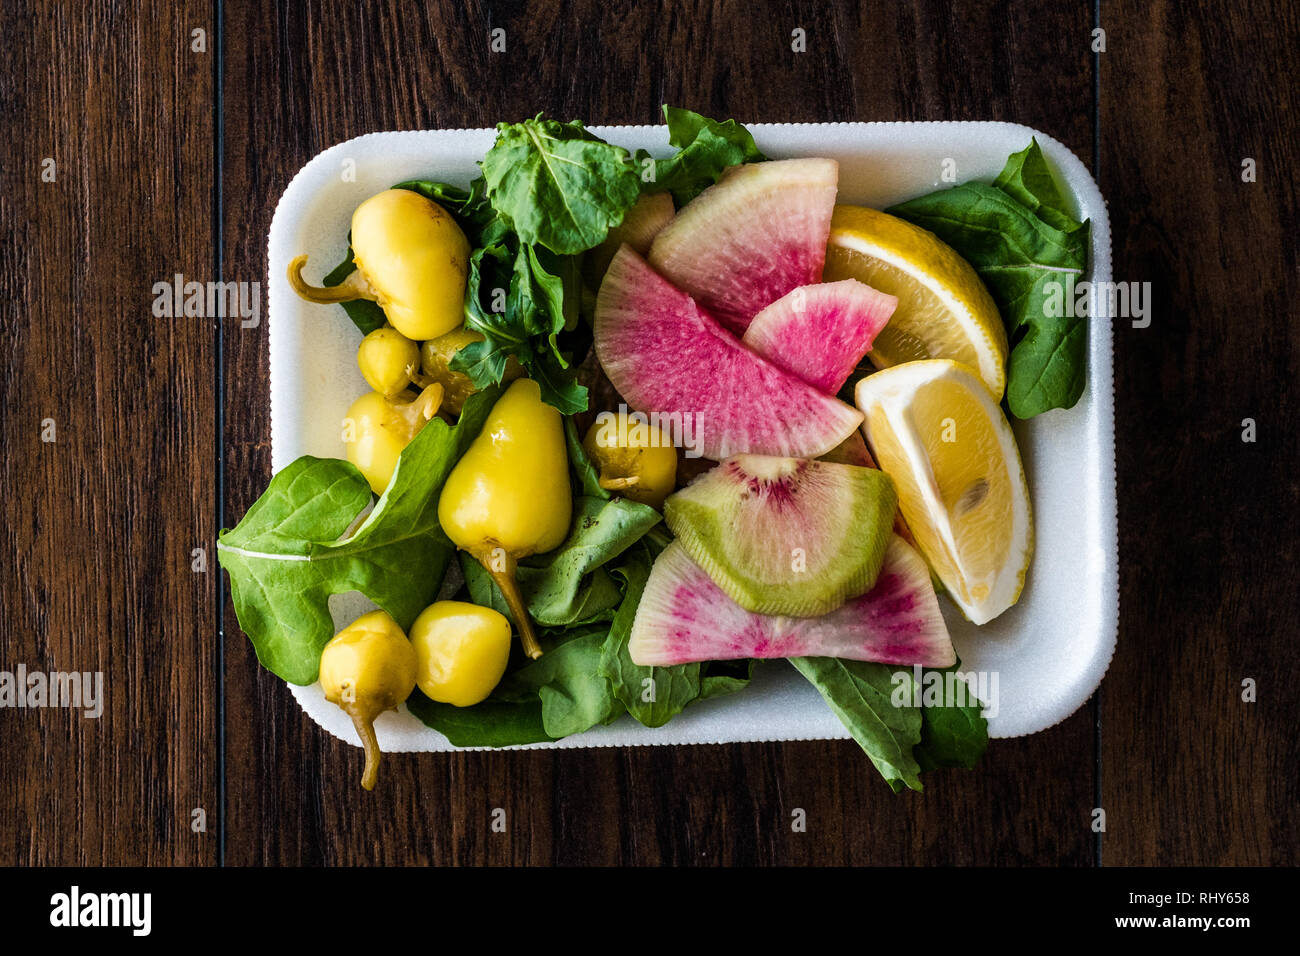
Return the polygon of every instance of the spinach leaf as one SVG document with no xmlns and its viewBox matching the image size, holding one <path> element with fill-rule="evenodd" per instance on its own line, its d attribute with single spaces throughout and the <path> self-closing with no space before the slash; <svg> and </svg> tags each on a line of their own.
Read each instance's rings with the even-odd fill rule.
<svg viewBox="0 0 1300 956">
<path fill-rule="evenodd" d="M 768 158 L 759 150 L 747 129 L 732 120 L 719 122 L 690 111 L 665 105 L 662 110 L 669 130 L 669 143 L 679 150 L 670 158 L 654 161 L 655 179 L 643 187 L 648 192 L 671 191 L 677 206 L 682 206 L 715 182 L 729 166 L 764 161 Z"/>
<path fill-rule="evenodd" d="M 634 664 L 628 650 L 628 639 L 651 566 L 651 556 L 645 545 L 637 545 L 627 562 L 615 571 L 625 581 L 625 593 L 605 640 L 599 665 L 601 674 L 609 680 L 614 694 L 632 716 L 646 727 L 660 727 L 701 695 L 701 664 L 694 663 L 662 667 L 647 667 Z"/>
<path fill-rule="evenodd" d="M 289 682 L 308 685 L 317 679 L 320 653 L 335 631 L 327 603 L 329 595 L 357 590 L 387 610 L 405 630 L 435 596 L 454 548 L 437 521 L 437 498 L 447 475 L 480 430 L 499 392 L 495 390 L 472 396 L 455 428 L 435 417 L 404 450 L 389 485 L 371 512 L 350 536 L 341 538 L 372 497 L 363 475 L 348 461 L 303 456 L 274 476 L 268 488 L 233 530 L 222 530 L 218 542 L 218 560 L 230 576 L 232 596 L 240 624 L 253 643 L 261 665 Z"/>
<path fill-rule="evenodd" d="M 583 447 L 573 418 L 566 416 L 563 423 L 568 459 L 578 484 L 578 494 L 587 497 L 609 500 L 612 496 L 610 492 L 599 485 L 599 472 Z"/>
<path fill-rule="evenodd" d="M 791 663 L 812 683 L 875 765 L 891 788 L 897 793 L 904 785 L 914 790 L 921 790 L 920 769 L 912 750 L 921 740 L 922 715 L 919 708 L 896 706 L 891 698 L 894 691 L 893 670 L 886 665 L 822 657 L 791 658 Z"/>
<path fill-rule="evenodd" d="M 913 751 L 922 771 L 945 767 L 972 768 L 978 763 L 988 745 L 987 720 L 981 715 L 982 705 L 971 692 L 960 707 L 954 702 L 938 706 L 927 705 L 922 708 L 921 740 Z M 933 673 L 945 675 L 960 670 L 960 662 L 944 670 L 926 670 L 923 675 Z"/>
<path fill-rule="evenodd" d="M 623 710 L 598 668 L 606 631 L 599 626 L 572 630 L 553 645 L 543 639 L 548 647 L 540 659 L 527 662 L 507 674 L 488 699 L 476 705 L 461 708 L 429 700 L 417 689 L 407 701 L 408 709 L 425 724 L 444 734 L 454 746 L 502 747 L 558 739 L 614 720 Z"/>
<path fill-rule="evenodd" d="M 492 700 L 519 703 L 540 699 L 543 728 L 550 737 L 558 738 L 582 732 L 598 724 L 607 724 L 623 712 L 618 700 L 610 693 L 610 685 L 598 668 L 607 630 L 598 626 L 572 631 L 562 642 L 546 650 L 541 657 L 506 675 L 492 696 Z"/>
<path fill-rule="evenodd" d="M 460 747 L 503 747 L 551 740 L 544 726 L 541 701 L 535 697 L 530 701 L 504 702 L 490 699 L 474 706 L 464 708 L 430 700 L 417 688 L 406 702 L 411 713 L 428 726 L 445 735 L 451 744 Z"/>
<path fill-rule="evenodd" d="M 516 124 L 499 124 L 497 139 L 481 163 L 488 196 L 495 210 L 509 220 L 523 245 L 541 245 L 560 255 L 576 254 L 600 244 L 610 228 L 619 224 L 640 193 L 640 182 L 626 149 L 608 143 L 587 132 L 579 122 L 564 123 L 539 117 Z"/>
<path fill-rule="evenodd" d="M 1023 420 L 1053 408 L 1072 408 L 1083 392 L 1086 369 L 1086 318 L 1062 315 L 1048 303 L 1053 287 L 1069 289 L 1086 268 L 1090 225 L 1072 220 L 1035 141 L 1026 150 L 1013 155 L 993 186 L 972 182 L 907 201 L 888 211 L 933 232 L 967 260 L 985 282 L 1002 316 L 1012 348 L 1008 370 L 1007 401 L 1012 413 Z"/>
<path fill-rule="evenodd" d="M 603 499 L 580 496 L 575 499 L 573 521 L 567 538 L 555 551 L 520 562 L 516 574 L 521 592 L 536 623 L 547 627 L 566 627 L 599 619 L 608 620 L 621 600 L 621 589 L 604 568 L 662 520 L 654 508 L 621 498 Z M 467 556 L 462 559 L 462 569 L 474 601 L 509 615 L 505 602 L 491 577 L 477 562 Z"/>
<path fill-rule="evenodd" d="M 709 661 L 702 665 L 699 701 L 736 693 L 746 688 L 751 681 L 755 667 L 758 661 L 754 659 L 739 661 Z"/>
<path fill-rule="evenodd" d="M 1064 197 L 1060 191 L 1035 137 L 1031 139 L 1030 145 L 1020 152 L 1013 154 L 993 184 L 1021 204 L 1032 211 L 1047 224 L 1064 233 L 1071 234 L 1086 229 L 1089 223 L 1074 220 Z"/>
</svg>

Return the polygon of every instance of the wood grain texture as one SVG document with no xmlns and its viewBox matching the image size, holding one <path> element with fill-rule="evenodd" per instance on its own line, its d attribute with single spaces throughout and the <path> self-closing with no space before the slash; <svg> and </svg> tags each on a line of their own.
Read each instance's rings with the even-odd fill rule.
<svg viewBox="0 0 1300 956">
<path fill-rule="evenodd" d="M 178 1 L 129 14 L 114 3 L 12 3 L 0 12 L 0 104 L 3 180 L 0 192 L 0 334 L 6 342 L 0 385 L 0 593 L 4 611 L 0 639 L 0 671 L 102 671 L 106 701 L 99 720 L 66 709 L 0 710 L 0 864 L 198 864 L 216 861 L 216 676 L 212 645 L 217 569 L 210 549 L 208 573 L 191 571 L 191 550 L 215 540 L 213 324 L 206 319 L 158 319 L 151 314 L 153 283 L 179 273 L 206 282 L 212 269 L 213 59 L 190 51 L 190 29 L 211 26 L 209 4 Z M 191 832 L 191 810 L 205 808 L 211 824 L 207 833 Z M 42 181 L 44 159 L 55 159 L 55 181 Z M 54 442 L 41 441 L 45 419 L 53 419 Z"/>
<path fill-rule="evenodd" d="M 1058 4 L 1027 21 L 1007 3 L 947 4 L 685 3 L 371 4 L 294 4 L 268 12 L 250 3 L 226 4 L 224 192 L 227 212 L 223 237 L 227 279 L 265 277 L 265 238 L 276 200 L 295 172 L 321 148 L 374 130 L 485 126 L 538 112 L 595 123 L 656 123 L 663 101 L 748 121 L 1006 119 L 1039 126 L 1088 159 L 1092 151 L 1091 6 Z M 1043 735 L 995 743 L 978 773 L 936 773 L 923 794 L 892 796 L 850 741 L 395 756 L 385 762 L 380 788 L 367 796 L 356 785 L 359 756 L 305 719 L 283 684 L 260 671 L 227 603 L 228 863 L 483 863 L 487 864 L 1048 863 L 1087 865 L 1093 857 L 1094 724 L 1088 707 Z M 264 489 L 269 473 L 265 329 L 226 335 L 226 515 L 231 525 Z M 507 54 L 489 53 L 489 29 L 506 30 Z M 494 807 L 507 810 L 507 833 L 492 834 L 488 822 Z M 790 831 L 795 807 L 808 814 L 807 833 Z M 807 53 L 791 52 L 791 32 L 806 30 Z"/>
<path fill-rule="evenodd" d="M 1154 308 L 1149 329 L 1121 322 L 1116 329 L 1117 436 L 1121 540 L 1121 643 L 1103 690 L 1105 858 L 1107 864 L 1297 864 L 1300 860 L 1296 789 L 1299 776 L 1300 668 L 1295 650 L 1300 604 L 1296 583 L 1300 513 L 1294 381 L 1300 369 L 1296 308 L 1300 287 L 1297 261 L 1296 122 L 1300 98 L 1287 66 L 1300 46 L 1300 16 L 1294 4 L 1118 4 L 1102 3 L 1108 48 L 1101 58 L 1101 174 L 1114 229 L 1115 278 L 1153 283 Z M 1244 157 L 1257 161 L 1257 182 L 1242 182 Z M 1257 681 L 1258 702 L 1244 703 L 1242 681 Z M 1243 419 L 1256 421 L 1257 442 L 1243 443 Z"/>
<path fill-rule="evenodd" d="M 1297 864 L 1297 587 L 1296 373 L 1297 92 L 1286 71 L 1300 40 L 1294 4 L 1101 3 L 1109 48 L 1100 56 L 1100 143 L 1093 144 L 1092 4 L 771 2 L 527 3 L 225 3 L 223 113 L 218 108 L 212 3 L 6 3 L 0 13 L 0 227 L 0 329 L 11 343 L 1 373 L 0 670 L 103 671 L 108 703 L 99 721 L 62 710 L 0 710 L 0 864 L 216 864 L 219 700 L 226 705 L 226 855 L 233 864 L 1091 864 L 1098 710 L 1105 864 Z M 1063 141 L 1090 164 L 1095 144 L 1114 231 L 1115 278 L 1153 283 L 1152 326 L 1116 328 L 1117 447 L 1121 535 L 1120 647 L 1099 699 L 1059 726 L 1029 738 L 995 742 L 979 771 L 931 774 L 924 794 L 891 795 L 850 741 L 392 756 L 373 795 L 356 788 L 360 756 L 306 720 L 282 683 L 260 671 L 214 576 L 217 431 L 215 320 L 152 317 L 154 281 L 213 278 L 219 250 L 225 280 L 264 281 L 269 216 L 292 175 L 320 149 L 370 130 L 484 126 L 541 111 L 594 123 L 655 123 L 663 101 L 746 121 L 1004 119 L 1037 127 Z M 224 516 L 233 525 L 269 480 L 266 330 L 224 320 Z M 224 621 L 225 674 L 217 674 L 213 632 Z M 210 571 L 191 572 L 191 549 L 206 545 Z M 489 52 L 488 31 L 506 30 L 507 53 Z M 208 833 L 190 832 L 193 808 L 208 811 Z M 196 27 L 208 29 L 208 53 L 189 49 Z M 212 147 L 219 117 L 225 129 L 220 171 Z M 1241 182 L 1243 158 L 1256 159 L 1258 182 Z M 224 222 L 213 217 L 217 176 L 224 191 Z M 1243 679 L 1257 681 L 1258 702 L 1241 701 Z M 507 810 L 507 833 L 489 828 L 496 807 Z M 790 51 L 793 29 L 806 31 L 807 53 Z M 1257 442 L 1241 442 L 1244 418 L 1256 420 Z M 791 832 L 792 810 L 806 811 L 807 832 Z M 55 182 L 40 180 L 45 157 L 57 161 Z M 41 442 L 42 420 L 54 419 L 56 442 Z"/>
</svg>

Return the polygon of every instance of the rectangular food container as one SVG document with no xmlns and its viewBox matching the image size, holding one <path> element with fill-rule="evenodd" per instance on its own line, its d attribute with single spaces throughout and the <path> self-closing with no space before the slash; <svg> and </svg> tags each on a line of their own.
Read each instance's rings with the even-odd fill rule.
<svg viewBox="0 0 1300 956">
<path fill-rule="evenodd" d="M 1089 325 L 1087 388 L 1076 407 L 1013 423 L 1031 491 L 1036 546 L 1024 593 L 1018 605 L 983 627 L 970 626 L 946 598 L 939 598 L 965 672 L 984 673 L 987 688 L 996 680 L 996 707 L 988 713 L 991 736 L 1012 737 L 1040 731 L 1066 718 L 1085 702 L 1101 681 L 1115 648 L 1118 608 L 1117 546 L 1111 322 L 1097 317 Z M 337 307 L 308 304 L 292 293 L 285 276 L 290 259 L 305 252 L 322 269 L 342 260 L 352 211 L 365 198 L 405 179 L 426 178 L 468 185 L 496 134 L 491 129 L 373 133 L 333 146 L 306 163 L 285 191 L 274 214 L 269 239 L 270 386 L 273 470 L 278 471 L 303 454 L 343 458 L 340 423 L 353 399 L 367 389 L 354 361 L 359 334 Z M 839 201 L 879 208 L 946 186 L 940 174 L 955 167 L 956 181 L 992 181 L 1010 156 L 1036 137 L 1080 219 L 1091 220 L 1090 281 L 1111 281 L 1110 229 L 1103 197 L 1081 161 L 1056 139 L 1022 125 L 991 122 L 763 124 L 749 126 L 759 147 L 770 157 L 830 156 L 840 163 Z M 850 736 L 813 687 L 783 660 L 758 666 L 751 687 L 737 694 L 692 705 L 662 728 L 646 728 L 629 717 L 559 741 L 527 746 L 565 748 L 841 738 Z M 457 749 L 402 708 L 377 720 L 380 745 L 386 751 L 435 751 Z M 290 686 L 301 707 L 328 732 L 359 746 L 349 719 L 325 699 L 319 686 Z M 591 131 L 612 142 L 659 156 L 670 155 L 665 126 L 593 127 Z M 332 597 L 331 608 L 340 627 L 371 606 L 360 594 Z"/>
</svg>

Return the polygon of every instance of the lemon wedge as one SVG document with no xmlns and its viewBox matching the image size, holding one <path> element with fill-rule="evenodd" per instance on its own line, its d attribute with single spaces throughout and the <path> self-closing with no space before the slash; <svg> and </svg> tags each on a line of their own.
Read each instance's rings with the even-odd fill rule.
<svg viewBox="0 0 1300 956">
<path fill-rule="evenodd" d="M 823 276 L 826 283 L 851 277 L 899 299 L 895 313 L 876 338 L 868 358 L 880 370 L 914 360 L 951 359 L 975 369 L 992 395 L 1000 402 L 1004 389 L 1008 345 L 1005 330 L 995 303 L 972 266 L 930 232 L 891 215 L 864 207 L 838 205 L 834 209 Z"/>
<path fill-rule="evenodd" d="M 1023 467 L 1012 430 L 1000 407 L 971 368 L 950 360 L 927 360 L 904 363 L 869 375 L 856 385 L 855 402 L 866 418 L 862 427 L 878 466 L 894 481 L 902 514 L 932 569 L 966 617 L 975 624 L 984 624 L 1015 604 L 1022 591 L 1033 548 L 1031 508 Z"/>
</svg>

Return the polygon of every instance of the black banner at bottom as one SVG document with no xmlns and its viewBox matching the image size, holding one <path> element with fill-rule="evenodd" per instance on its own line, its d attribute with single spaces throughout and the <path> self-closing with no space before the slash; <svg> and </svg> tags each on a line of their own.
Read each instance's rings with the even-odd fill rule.
<svg viewBox="0 0 1300 956">
<path fill-rule="evenodd" d="M 466 933 L 495 948 L 509 934 L 558 944 L 563 936 L 597 946 L 671 948 L 715 936 L 735 944 L 753 935 L 769 937 L 774 924 L 785 923 L 817 940 L 832 929 L 860 935 L 862 942 L 924 941 L 926 934 L 967 930 L 989 942 L 1007 929 L 1046 930 L 1051 939 L 1194 934 L 1229 943 L 1257 929 L 1284 930 L 1290 917 L 1282 912 L 1296 874 L 1288 869 L 820 869 L 726 870 L 292 869 L 205 869 L 10 869 L 0 901 L 0 925 L 7 943 L 47 934 L 77 945 L 122 944 L 158 940 L 212 943 L 245 940 L 259 944 L 275 939 L 331 946 L 353 938 L 380 945 L 426 939 L 432 949 Z"/>
</svg>

